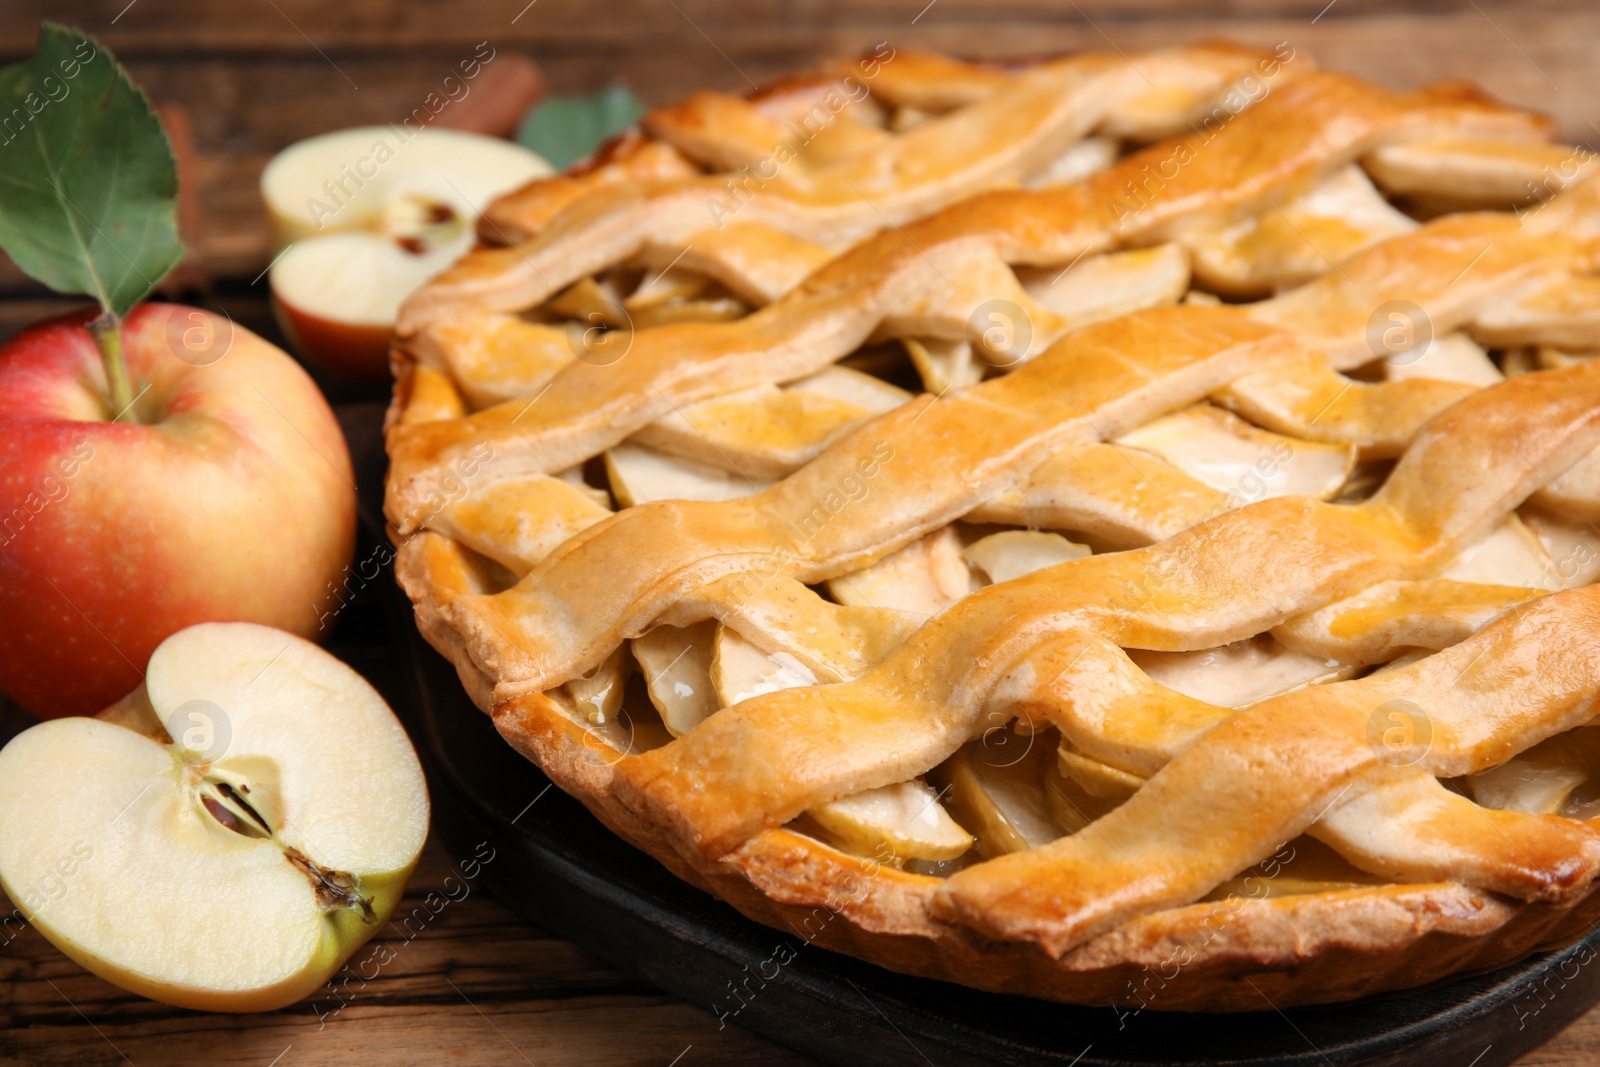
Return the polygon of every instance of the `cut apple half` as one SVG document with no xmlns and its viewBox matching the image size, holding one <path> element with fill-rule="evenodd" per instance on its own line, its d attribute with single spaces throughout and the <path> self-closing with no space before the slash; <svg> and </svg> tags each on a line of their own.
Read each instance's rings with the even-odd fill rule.
<svg viewBox="0 0 1600 1067">
<path fill-rule="evenodd" d="M 262 173 L 261 192 L 269 212 L 277 248 L 308 237 L 349 230 L 376 232 L 409 227 L 436 214 L 432 208 L 442 204 L 457 216 L 475 218 L 490 199 L 509 188 L 552 173 L 550 165 L 539 155 L 511 141 L 461 131 L 440 129 L 415 130 L 391 125 L 350 128 L 298 141 L 275 156 Z"/>
<path fill-rule="evenodd" d="M 494 197 L 552 172 L 540 156 L 512 142 L 460 131 L 389 126 L 355 128 L 296 143 L 275 157 L 262 174 L 261 189 L 281 252 L 270 267 L 270 286 L 283 328 L 305 356 L 350 376 L 372 378 L 387 373 L 387 351 L 400 305 L 411 293 L 473 246 L 478 215 Z"/>
<path fill-rule="evenodd" d="M 319 987 L 386 921 L 399 900 L 428 833 L 429 804 L 421 767 L 403 729 L 375 690 L 348 667 L 304 639 L 250 623 L 207 623 L 180 631 L 156 647 L 143 686 L 108 719 L 65 718 L 34 725 L 0 751 L 0 883 L 49 941 L 87 969 L 132 992 L 184 1007 L 230 1012 L 271 1010 L 295 1002 Z"/>
<path fill-rule="evenodd" d="M 351 377 L 376 377 L 379 371 L 387 372 L 388 350 L 401 302 L 430 278 L 446 268 L 470 246 L 470 231 L 465 231 L 434 246 L 407 250 L 379 236 L 362 233 L 337 233 L 292 244 L 271 267 L 269 280 L 281 327 L 299 353 Z"/>
</svg>

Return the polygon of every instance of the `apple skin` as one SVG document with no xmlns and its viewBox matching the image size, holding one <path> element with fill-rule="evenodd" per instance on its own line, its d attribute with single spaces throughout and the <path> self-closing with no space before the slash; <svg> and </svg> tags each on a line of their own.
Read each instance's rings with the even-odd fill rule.
<svg viewBox="0 0 1600 1067">
<path fill-rule="evenodd" d="M 390 381 L 389 354 L 394 334 L 393 326 L 362 323 L 344 323 L 296 308 L 274 295 L 272 303 L 279 325 L 294 347 L 307 358 L 355 383 L 380 384 Z"/>
<path fill-rule="evenodd" d="M 139 684 L 142 666 L 164 637 L 198 622 L 239 620 L 262 623 L 312 638 L 325 635 L 322 616 L 338 603 L 329 594 L 353 554 L 356 495 L 347 447 L 330 407 L 308 375 L 286 353 L 226 319 L 180 305 L 146 304 L 134 310 L 123 323 L 123 348 L 134 394 L 133 421 L 110 422 L 102 360 L 86 325 L 92 313 L 71 314 L 30 327 L 0 348 L 0 591 L 0 689 L 41 717 L 94 713 Z M 202 343 L 206 333 L 229 342 L 219 359 Z"/>
<path fill-rule="evenodd" d="M 356 382 L 387 383 L 389 376 L 389 346 L 401 301 L 473 247 L 477 213 L 497 196 L 553 173 L 548 161 L 515 142 L 434 124 L 418 130 L 407 124 L 361 127 L 330 132 L 290 145 L 272 159 L 261 174 L 260 189 L 272 227 L 275 248 L 269 281 L 276 316 L 297 353 L 310 363 Z M 523 69 L 513 91 L 541 92 L 537 69 Z"/>
</svg>

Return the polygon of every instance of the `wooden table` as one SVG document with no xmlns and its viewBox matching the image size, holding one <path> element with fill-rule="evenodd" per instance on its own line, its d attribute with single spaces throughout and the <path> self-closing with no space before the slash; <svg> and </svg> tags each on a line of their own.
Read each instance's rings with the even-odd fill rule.
<svg viewBox="0 0 1600 1067">
<path fill-rule="evenodd" d="M 212 286 L 204 297 L 245 325 L 278 340 L 259 275 L 269 259 L 268 235 L 255 186 L 261 167 L 278 148 L 317 132 L 404 117 L 479 42 L 537 59 L 557 92 L 585 92 L 622 79 L 650 103 L 666 102 L 702 86 L 733 90 L 878 41 L 977 56 L 1026 55 L 1078 49 L 1133 49 L 1220 36 L 1265 46 L 1286 40 L 1324 63 L 1402 89 L 1444 79 L 1473 79 L 1504 99 L 1550 112 L 1567 139 L 1596 141 L 1600 90 L 1600 15 L 1591 0 L 1382 3 L 1378 0 L 1242 0 L 1199 4 L 1173 0 L 1008 0 L 1003 6 L 976 0 L 623 0 L 591 5 L 581 0 L 344 0 L 134 0 L 8 0 L 0 14 L 0 64 L 30 54 L 41 17 L 77 23 L 109 44 L 159 104 L 183 104 L 192 120 L 203 227 L 198 244 Z M 30 928 L 0 948 L 0 1063 L 281 1065 L 392 1063 L 705 1065 L 808 1062 L 610 968 L 475 891 L 439 911 L 412 939 L 390 926 L 356 961 L 395 956 L 341 1006 L 331 995 L 263 1016 L 216 1016 L 173 1009 L 123 993 L 70 963 Z M 0 255 L 0 335 L 69 305 L 30 284 Z M 1599 1009 L 1520 1062 L 1543 1067 L 1600 1062 Z M 407 912 L 443 886 L 459 859 L 431 840 L 401 911 Z M 336 400 L 353 395 L 329 383 Z M 12 713 L 7 732 L 25 724 Z"/>
<path fill-rule="evenodd" d="M 447 905 L 410 940 L 392 925 L 356 957 L 357 973 L 377 973 L 370 983 L 352 982 L 344 1006 L 332 995 L 265 1015 L 223 1016 L 173 1009 L 123 992 L 73 965 L 30 928 L 0 950 L 0 1061 L 7 1064 L 166 1065 L 225 1062 L 232 1067 L 348 1067 L 352 1064 L 461 1064 L 484 1065 L 694 1067 L 759 1062 L 767 1067 L 813 1062 L 733 1026 L 720 1029 L 715 1017 L 606 966 L 514 914 L 485 893 L 451 889 L 461 899 Z M 1593 1012 L 1518 1063 L 1525 1067 L 1563 1067 L 1600 1062 L 1600 1012 Z M 399 913 L 409 913 L 430 892 L 442 893 L 458 861 L 436 839 L 430 842 Z M 380 948 L 394 952 L 387 967 L 375 967 Z M 908 1048 L 907 1063 L 922 1063 Z"/>
<path fill-rule="evenodd" d="M 376 976 L 281 1011 L 260 1015 L 211 1015 L 167 1007 L 124 992 L 76 967 L 30 927 L 0 951 L 4 1003 L 0 1011 L 0 1063 L 13 1064 L 173 1065 L 224 1062 L 234 1067 L 375 1064 L 569 1065 L 669 1065 L 746 1064 L 757 1058 L 770 1065 L 810 1062 L 734 1027 L 719 1030 L 717 1019 L 598 962 L 569 944 L 518 918 L 496 901 L 460 880 L 457 859 L 432 839 L 399 912 L 427 915 L 422 899 L 430 892 L 446 893 L 445 878 L 457 900 L 447 904 L 412 936 L 391 922 L 356 958 L 357 974 Z"/>
</svg>

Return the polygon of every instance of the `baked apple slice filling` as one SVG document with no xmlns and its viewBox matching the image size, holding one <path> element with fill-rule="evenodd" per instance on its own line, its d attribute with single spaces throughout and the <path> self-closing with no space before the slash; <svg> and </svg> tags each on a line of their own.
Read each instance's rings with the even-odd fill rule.
<svg viewBox="0 0 1600 1067">
<path fill-rule="evenodd" d="M 945 872 L 975 844 L 983 857 L 1032 848 L 1079 829 L 1137 790 L 1141 775 L 1075 750 L 1048 728 L 1037 734 L 992 729 L 929 774 L 935 794 L 920 779 L 850 795 L 812 809 L 799 826 L 846 850 Z M 819 675 L 788 650 L 767 651 L 731 626 L 708 621 L 685 627 L 657 625 L 589 674 L 562 687 L 561 696 L 575 718 L 621 754 L 631 754 L 687 733 L 722 708 L 780 689 L 819 684 Z M 606 472 L 619 505 L 636 506 L 655 499 L 729 499 L 765 488 L 728 470 L 731 450 L 760 458 L 748 443 L 778 436 L 822 441 L 839 421 L 831 411 L 813 406 L 795 418 L 784 400 L 811 390 L 860 419 L 906 395 L 874 378 L 840 366 L 785 389 L 754 390 L 694 406 L 714 419 L 686 419 L 648 439 L 681 452 L 694 434 L 724 462 L 719 467 L 637 444 L 617 446 L 606 454 Z M 976 589 L 1090 555 L 1091 547 L 1054 532 L 957 523 L 935 531 L 863 569 L 827 581 L 827 592 L 841 606 L 931 617 Z M 1170 462 L 1175 476 L 1214 488 L 1240 485 L 1259 495 L 1335 495 L 1345 483 L 1356 457 L 1353 446 L 1307 443 L 1259 429 L 1225 411 L 1202 403 L 1155 422 L 1123 439 L 1124 463 L 1137 452 L 1146 464 Z M 1223 708 L 1240 706 L 1309 684 L 1349 675 L 1356 667 L 1282 646 L 1266 634 L 1221 648 L 1188 653 L 1132 652 L 1144 673 L 1173 691 Z M 639 715 L 621 707 L 631 665 L 637 664 L 660 723 L 641 730 Z M 568 486 L 575 508 L 595 507 L 575 490 L 583 481 L 574 473 L 572 480 L 546 479 L 543 484 Z M 1495 558 L 1537 544 L 1525 532 L 1489 554 Z M 1011 737 L 1007 759 L 993 759 L 993 741 Z"/>
<path fill-rule="evenodd" d="M 411 304 L 402 350 L 413 360 L 390 443 L 396 523 L 431 569 L 406 572 L 420 621 L 509 739 L 560 777 L 576 747 L 546 716 L 554 703 L 604 752 L 574 791 L 726 891 L 809 905 L 818 884 L 875 861 L 896 868 L 849 917 L 854 951 L 909 913 L 940 964 L 986 938 L 1037 945 L 1071 973 L 1170 934 L 1216 901 L 1247 898 L 1292 947 L 1239 936 L 1206 951 L 1272 957 L 1278 978 L 1380 910 L 1393 944 L 1448 945 L 1447 923 L 1506 924 L 1576 898 L 1600 872 L 1600 803 L 1590 671 L 1600 554 L 1594 351 L 1600 350 L 1593 174 L 1520 218 L 1504 210 L 1544 168 L 1567 157 L 1535 117 L 1452 92 L 1392 95 L 1335 74 L 1294 74 L 1202 143 L 1184 133 L 1196 113 L 1145 97 L 1146 84 L 1057 65 L 1021 72 L 905 56 L 760 194 L 707 230 L 703 197 L 766 152 L 773 127 L 815 106 L 817 83 L 744 99 L 709 93 L 649 118 L 641 135 L 682 171 L 624 189 L 595 176 L 635 148 L 568 178 L 574 210 L 527 222 L 519 248 L 480 249 Z M 1028 129 L 984 175 L 929 145 L 1022 104 Z M 1373 340 L 1374 307 L 1403 299 L 1422 311 L 1425 341 L 1385 359 Z M 432 512 L 417 507 L 477 445 L 491 474 Z M 1111 206 L 1178 148 L 1199 149 L 1177 177 L 1144 185 L 1132 216 Z M 926 218 L 933 172 L 980 195 Z M 1387 731 L 1411 703 L 1428 744 L 1392 749 Z M 844 174 L 879 201 L 870 215 L 830 186 Z M 532 208 L 562 187 L 554 180 L 500 206 Z M 1117 103 L 1089 122 L 1084 86 Z M 1450 200 L 1498 210 L 1431 219 Z M 893 168 L 913 160 L 933 168 L 892 184 Z M 595 350 L 572 351 L 572 329 L 594 330 Z M 1366 916 L 1330 935 L 1320 916 Z M 1265 897 L 1330 897 L 1276 908 Z"/>
</svg>

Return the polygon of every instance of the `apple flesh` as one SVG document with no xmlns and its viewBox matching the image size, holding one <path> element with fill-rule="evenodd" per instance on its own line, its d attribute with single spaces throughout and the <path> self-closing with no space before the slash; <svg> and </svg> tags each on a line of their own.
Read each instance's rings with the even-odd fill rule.
<svg viewBox="0 0 1600 1067">
<path fill-rule="evenodd" d="M 155 649 L 144 684 L 107 718 L 64 718 L 35 725 L 0 750 L 0 884 L 42 934 L 83 967 L 125 989 L 181 1007 L 230 1012 L 272 1010 L 298 1001 L 321 986 L 392 915 L 420 853 L 428 828 L 429 802 L 419 761 L 403 729 L 377 692 L 345 664 L 300 637 L 249 623 L 206 623 L 176 633 Z"/>
<path fill-rule="evenodd" d="M 437 247 L 416 246 L 417 251 L 401 248 L 392 241 L 367 233 L 340 233 L 294 243 L 280 256 L 269 273 L 274 309 L 279 325 L 295 350 L 314 363 L 354 381 L 371 383 L 388 378 L 388 351 L 403 300 L 469 248 L 471 240 L 449 239 Z"/>
<path fill-rule="evenodd" d="M 0 347 L 0 576 L 0 690 L 40 716 L 94 713 L 133 688 L 157 643 L 186 626 L 205 621 L 242 620 L 272 625 L 309 637 L 323 634 L 354 542 L 355 492 L 347 447 L 331 409 L 304 370 L 287 354 L 218 315 L 174 305 L 148 304 L 133 311 L 123 323 L 123 349 L 136 400 L 122 421 L 111 422 L 101 356 L 84 324 L 88 315 L 69 316 L 32 327 Z"/>
<path fill-rule="evenodd" d="M 401 302 L 473 246 L 478 213 L 495 197 L 552 172 L 548 164 L 536 154 L 511 142 L 457 130 L 389 126 L 349 129 L 303 141 L 281 152 L 264 170 L 261 186 L 279 245 L 290 246 L 273 261 L 269 281 L 280 323 L 299 351 L 313 361 L 354 379 L 376 380 L 387 376 L 387 352 Z"/>
</svg>

